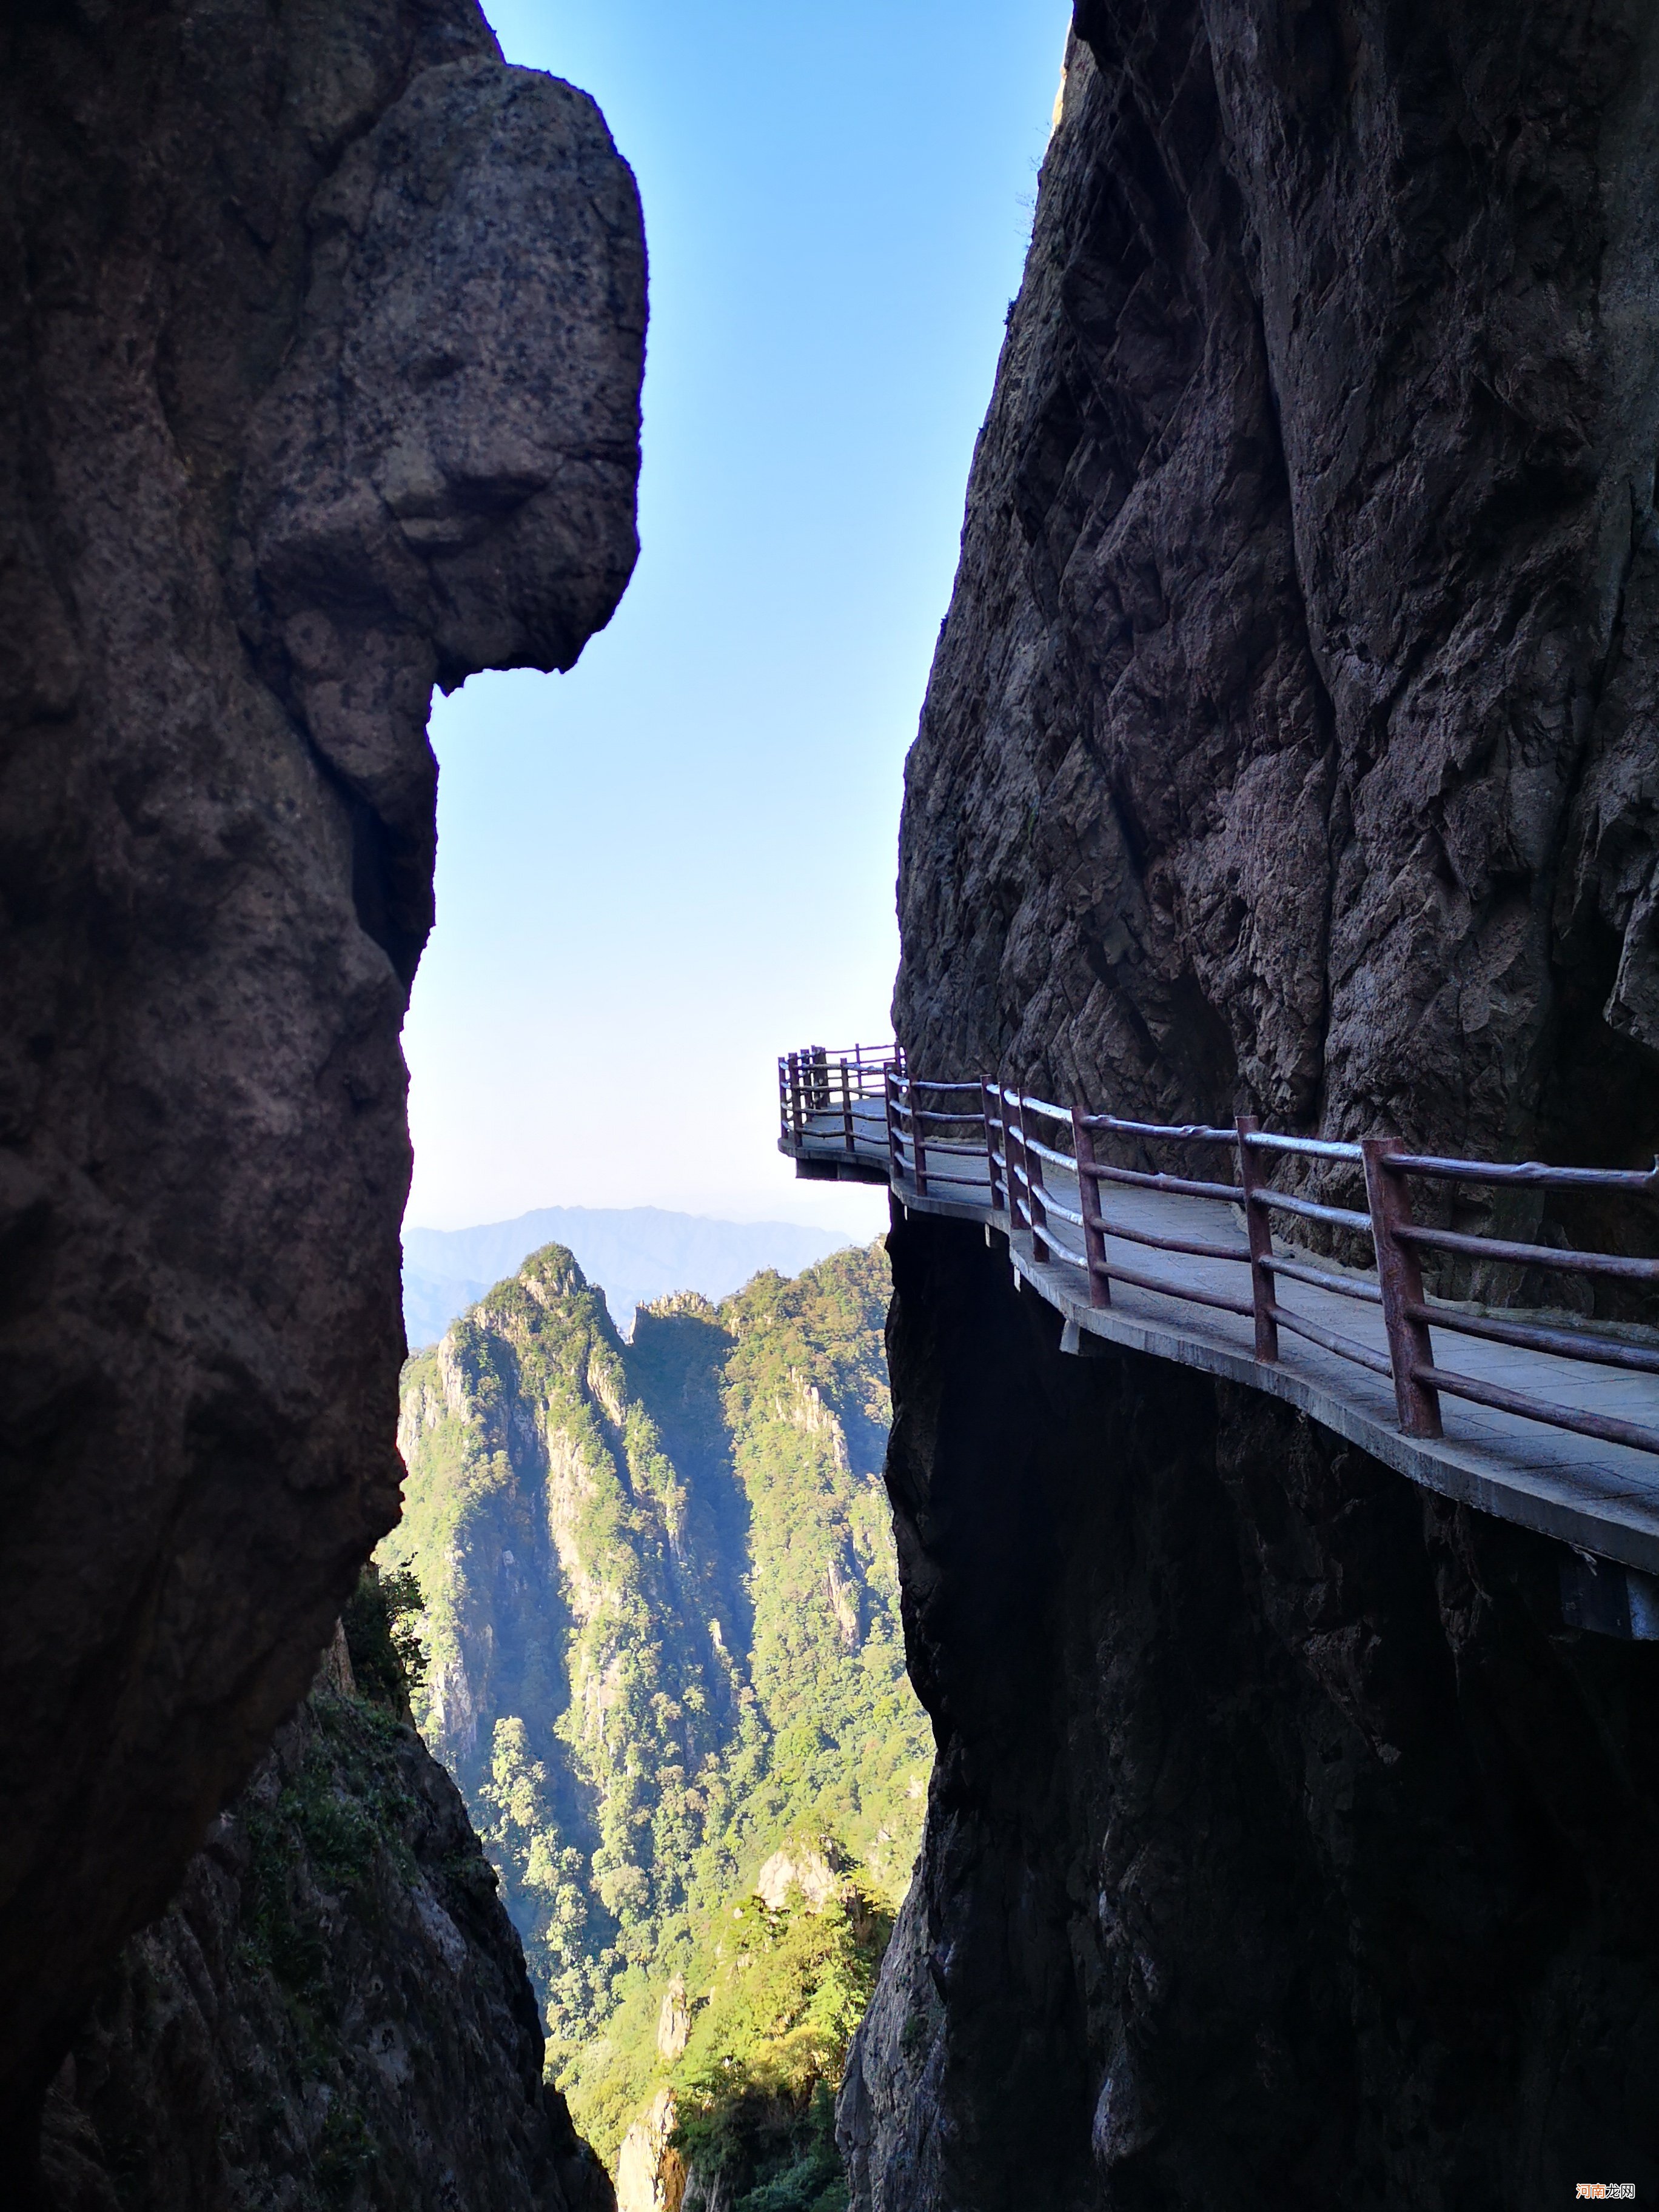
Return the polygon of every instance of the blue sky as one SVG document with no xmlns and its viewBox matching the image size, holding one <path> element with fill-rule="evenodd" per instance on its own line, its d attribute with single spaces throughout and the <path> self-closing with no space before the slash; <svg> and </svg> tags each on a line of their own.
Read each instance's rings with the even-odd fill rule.
<svg viewBox="0 0 1659 2212">
<path fill-rule="evenodd" d="M 508 59 L 562 74 L 595 94 L 641 185 L 652 269 L 639 567 L 618 613 L 569 675 L 488 674 L 434 708 L 440 769 L 438 918 L 405 1027 L 416 1158 L 411 1223 L 459 1227 L 550 1205 L 659 1205 L 737 1218 L 797 1218 L 870 1235 L 885 1221 L 881 1193 L 798 1183 L 774 1148 L 774 1060 L 790 1044 L 884 1036 L 897 942 L 892 910 L 901 775 L 954 569 L 967 472 L 1023 257 L 1070 10 L 1062 0 L 848 0 L 818 10 L 681 0 L 484 0 Z"/>
</svg>

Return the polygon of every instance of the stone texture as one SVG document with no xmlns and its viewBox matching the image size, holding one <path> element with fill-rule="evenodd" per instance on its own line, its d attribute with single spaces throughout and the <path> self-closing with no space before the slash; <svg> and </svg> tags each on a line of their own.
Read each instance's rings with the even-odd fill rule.
<svg viewBox="0 0 1659 2212">
<path fill-rule="evenodd" d="M 1042 1092 L 1175 1121 L 1254 1111 L 1277 1127 L 1646 1167 L 1659 1141 L 1656 396 L 1659 21 L 1633 1 L 1455 0 L 1431 10 L 1338 0 L 1080 0 L 1030 249 L 970 482 L 959 573 L 905 781 L 896 1028 L 916 1066 L 942 1077 L 999 1069 Z M 1543 1541 L 1435 1501 L 1280 1407 L 1125 1353 L 1076 1360 L 976 1232 L 918 1217 L 895 1227 L 890 1459 L 911 1668 L 940 1741 L 921 1869 L 850 2064 L 839 2112 L 857 2212 L 1551 2203 L 1591 2178 L 1659 2186 L 1659 1926 L 1652 1903 L 1656 1653 L 1563 1628 L 1555 1554 Z M 1652 1212 L 1535 1203 L 1460 1213 L 1556 1241 L 1654 1250 Z"/>
<path fill-rule="evenodd" d="M 1659 1650 L 1563 1629 L 1552 1545 L 1435 1498 L 1276 1403 L 1134 1355 L 1062 1356 L 1057 1315 L 1025 1292 L 975 1228 L 916 1218 L 894 1225 L 890 1349 L 897 1399 L 889 1475 L 903 1571 L 912 1672 L 939 1739 L 922 1863 L 849 2062 L 837 2123 L 858 2212 L 1254 2212 L 1283 2205 L 1490 2209 L 1571 2202 L 1579 2179 L 1633 2179 L 1639 2202 L 1659 2187 L 1659 1911 L 1650 1871 L 1659 1839 Z"/>
<path fill-rule="evenodd" d="M 51 2212 L 612 2212 L 611 2186 L 542 2074 L 543 2038 L 519 1942 L 457 1791 L 413 1732 L 354 1698 L 323 1688 L 290 1720 L 234 1806 L 217 1820 L 167 1915 L 130 1942 L 101 1988 L 47 2099 L 44 2203 Z"/>
<path fill-rule="evenodd" d="M 680 2212 L 732 2212 L 735 2202 L 732 2187 L 723 2172 L 707 2178 L 695 2163 L 689 2171 L 684 2193 L 681 2200 Z"/>
<path fill-rule="evenodd" d="M 840 1872 L 841 1853 L 830 1838 L 827 1850 L 795 1841 L 769 1856 L 756 1876 L 755 1890 L 771 1911 L 785 1910 L 792 1893 L 798 1891 L 806 1910 L 818 1914 L 846 1888 L 845 1876 Z"/>
<path fill-rule="evenodd" d="M 7 1376 L 0 1426 L 0 1764 L 8 1815 L 0 1844 L 0 2160 L 14 2153 L 76 2016 L 123 1938 L 163 1907 L 204 1830 L 295 1700 L 363 1555 L 398 1510 L 398 1230 L 409 1169 L 398 1026 L 430 915 L 435 771 L 423 732 L 430 687 L 486 665 L 567 666 L 613 607 L 632 567 L 645 258 L 634 181 L 584 94 L 503 64 L 474 0 L 170 0 L 28 3 L 0 27 L 0 1324 Z"/>
<path fill-rule="evenodd" d="M 1656 20 L 1633 0 L 1571 7 L 1456 3 L 1419 18 L 1360 0 L 1085 0 L 1042 184 L 1032 245 L 969 486 L 961 569 L 906 775 L 896 1026 L 921 1064 L 944 1073 L 995 1068 L 1170 1120 L 1254 1109 L 1274 1124 L 1649 1164 L 1659 1133 L 1655 690 L 1656 304 Z"/>
</svg>

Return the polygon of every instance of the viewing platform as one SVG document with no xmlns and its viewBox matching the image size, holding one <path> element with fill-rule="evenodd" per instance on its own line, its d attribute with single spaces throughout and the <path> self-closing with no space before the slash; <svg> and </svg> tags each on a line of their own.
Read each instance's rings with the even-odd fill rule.
<svg viewBox="0 0 1659 2212">
<path fill-rule="evenodd" d="M 1659 1258 L 1558 1248 L 1430 1225 L 1413 1218 L 1413 1191 L 1566 1188 L 1613 1195 L 1631 1220 L 1659 1202 L 1659 1163 L 1647 1173 L 1415 1156 L 1391 1139 L 1346 1143 L 1275 1135 L 1242 1118 L 1231 1127 L 1164 1126 L 1053 1104 L 990 1081 L 939 1083 L 910 1073 L 891 1047 L 811 1049 L 780 1060 L 781 1146 L 803 1177 L 886 1183 L 906 1210 L 977 1222 L 1006 1237 L 1015 1276 L 1062 1316 L 1061 1349 L 1085 1356 L 1100 1341 L 1169 1359 L 1279 1398 L 1423 1486 L 1561 1541 L 1563 1613 L 1572 1626 L 1659 1640 L 1659 1329 L 1504 1303 L 1487 1279 L 1514 1285 L 1526 1274 L 1659 1287 Z M 1452 1299 L 1425 1293 L 1421 1268 L 1430 1254 L 1479 1275 L 1489 1295 Z M 1285 1170 L 1345 1180 L 1364 1204 L 1334 1205 L 1269 1181 Z M 1309 1223 L 1340 1256 L 1292 1241 L 1297 1223 Z"/>
</svg>

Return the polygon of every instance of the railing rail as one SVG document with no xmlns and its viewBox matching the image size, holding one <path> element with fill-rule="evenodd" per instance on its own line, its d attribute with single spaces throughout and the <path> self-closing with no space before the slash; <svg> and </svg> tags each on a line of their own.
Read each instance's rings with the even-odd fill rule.
<svg viewBox="0 0 1659 2212">
<path fill-rule="evenodd" d="M 1409 1437 L 1440 1437 L 1443 1393 L 1568 1431 L 1659 1455 L 1659 1429 L 1510 1388 L 1440 1364 L 1432 1332 L 1626 1372 L 1659 1374 L 1659 1342 L 1465 1310 L 1453 1300 L 1430 1297 L 1422 1279 L 1425 1257 L 1436 1255 L 1637 1285 L 1659 1285 L 1659 1258 L 1552 1246 L 1419 1224 L 1412 1216 L 1409 1182 L 1589 1190 L 1659 1200 L 1659 1159 L 1650 1171 L 1477 1161 L 1410 1152 L 1392 1138 L 1339 1140 L 1264 1131 L 1249 1116 L 1228 1128 L 1204 1124 L 1165 1125 L 1037 1098 L 990 1076 L 969 1083 L 916 1075 L 896 1046 L 800 1049 L 779 1058 L 780 1129 L 783 1148 L 805 1158 L 838 1152 L 884 1173 L 897 1194 L 966 1206 L 1029 1239 L 1035 1263 L 1079 1270 L 1091 1307 L 1109 1308 L 1114 1282 L 1251 1320 L 1257 1359 L 1279 1363 L 1284 1331 L 1392 1382 L 1399 1429 Z M 1232 1235 L 1169 1234 L 1110 1211 L 1112 1189 L 1158 1193 L 1229 1209 Z M 1382 1310 L 1387 1355 L 1284 1304 L 1279 1281 L 1299 1283 Z M 1098 1156 L 1099 1138 L 1117 1136 L 1184 1153 L 1231 1150 L 1238 1180 L 1118 1164 Z M 1370 1241 L 1372 1264 L 1361 1273 L 1274 1248 L 1275 1214 Z M 1270 1178 L 1279 1162 L 1334 1163 L 1359 1170 L 1366 1195 L 1363 1211 L 1275 1187 Z M 1121 1245 L 1239 1267 L 1244 1273 L 1237 1294 L 1173 1273 L 1156 1277 L 1115 1255 Z"/>
</svg>

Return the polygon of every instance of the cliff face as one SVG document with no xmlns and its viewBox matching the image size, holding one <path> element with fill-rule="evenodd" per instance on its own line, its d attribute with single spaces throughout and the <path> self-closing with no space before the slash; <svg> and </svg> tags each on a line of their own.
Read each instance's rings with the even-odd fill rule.
<svg viewBox="0 0 1659 2212">
<path fill-rule="evenodd" d="M 1256 1110 L 1275 1126 L 1646 1166 L 1657 1139 L 1654 488 L 1656 25 L 1646 9 L 1085 2 L 991 411 L 975 459 L 958 580 L 906 778 L 896 1028 L 917 1066 L 943 1076 L 999 1067 L 1043 1092 L 1176 1120 Z M 920 1216 L 895 1228 L 890 1457 L 910 1664 L 940 1741 L 921 1869 L 849 2068 L 839 2117 L 860 2210 L 1549 2203 L 1596 2171 L 1659 2184 L 1659 2131 L 1644 2085 L 1659 2057 L 1659 1932 L 1644 1864 L 1656 1841 L 1654 1651 L 1565 1631 L 1548 1546 L 1430 1498 L 1285 1409 L 1128 1354 L 1062 1358 L 1055 1316 L 1013 1292 L 1000 1245 Z"/>
<path fill-rule="evenodd" d="M 455 1788 L 410 1728 L 337 1687 L 321 1688 L 289 1723 L 234 1806 L 218 1820 L 167 1915 L 130 1942 L 81 2027 L 47 2101 L 44 2201 L 50 2212 L 247 2212 L 279 2204 L 297 2212 L 486 2206 L 504 2212 L 610 2212 L 611 2186 L 542 2075 L 542 2035 L 519 1943 Z"/>
<path fill-rule="evenodd" d="M 1058 1316 L 1026 1292 L 976 1229 L 916 1218 L 893 1230 L 895 1425 L 889 1462 L 913 1674 L 939 1737 L 921 1864 L 850 2060 L 838 2118 L 859 2212 L 1107 2212 L 1107 2208 L 1507 2207 L 1571 2201 L 1577 2181 L 1604 2176 L 1659 2186 L 1659 1917 L 1650 1874 L 1659 1830 L 1659 1650 L 1562 1630 L 1553 1546 L 1429 1495 L 1274 1402 L 1133 1354 L 1060 1355 Z"/>
<path fill-rule="evenodd" d="M 435 769 L 423 732 L 430 690 L 485 665 L 568 666 L 613 607 L 632 566 L 645 258 L 634 183 L 590 100 L 558 82 L 505 67 L 473 0 L 156 0 L 138 9 L 19 7 L 0 37 L 0 877 L 4 885 L 0 1079 L 0 1316 L 8 1380 L 0 1425 L 0 1755 L 9 1807 L 0 1863 L 0 2129 L 19 2129 L 116 1945 L 167 1902 L 193 1847 L 294 1702 L 366 1551 L 398 1510 L 398 1228 L 409 1170 L 398 1025 L 430 918 Z"/>
<path fill-rule="evenodd" d="M 940 1073 L 994 1066 L 1170 1120 L 1249 1107 L 1276 1123 L 1350 1134 L 1382 1126 L 1448 1146 L 1557 1146 L 1585 1159 L 1650 1156 L 1659 1128 L 1654 621 L 1659 563 L 1653 525 L 1659 330 L 1652 164 L 1659 64 L 1650 11 L 1620 1 L 1571 10 L 1455 5 L 1418 23 L 1382 7 L 1091 0 L 1080 9 L 1027 266 L 972 476 L 958 580 L 906 779 L 897 1026 L 921 1066 Z"/>
</svg>

